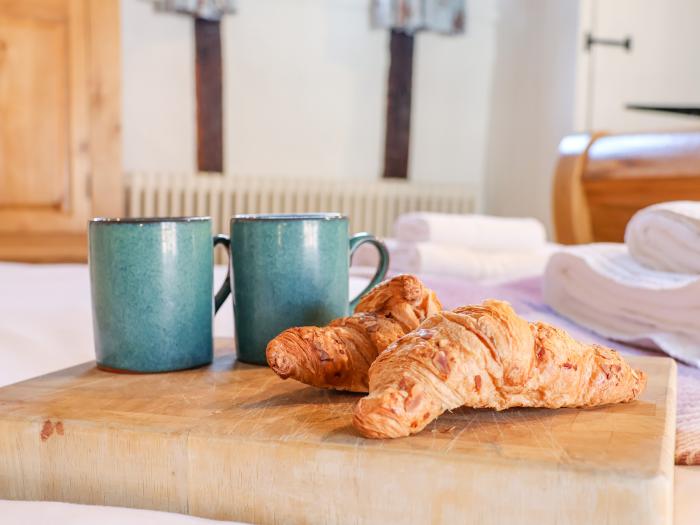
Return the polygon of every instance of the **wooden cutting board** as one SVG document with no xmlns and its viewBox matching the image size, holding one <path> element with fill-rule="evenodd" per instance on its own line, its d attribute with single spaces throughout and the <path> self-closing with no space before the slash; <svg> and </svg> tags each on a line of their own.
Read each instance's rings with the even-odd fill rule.
<svg viewBox="0 0 700 525">
<path fill-rule="evenodd" d="M 508 523 L 624 524 L 671 523 L 672 503 L 676 365 L 667 358 L 636 358 L 630 360 L 649 374 L 649 385 L 640 402 L 586 410 L 513 409 L 499 413 L 489 410 L 460 409 L 444 416 L 419 435 L 398 440 L 378 441 L 362 439 L 351 426 L 351 409 L 358 396 L 318 390 L 292 381 L 281 381 L 267 368 L 236 364 L 232 354 L 219 356 L 212 366 L 192 371 L 154 375 L 109 374 L 87 364 L 0 389 L 0 498 L 62 501 L 164 510 L 214 518 L 263 523 L 474 523 L 485 524 Z"/>
</svg>

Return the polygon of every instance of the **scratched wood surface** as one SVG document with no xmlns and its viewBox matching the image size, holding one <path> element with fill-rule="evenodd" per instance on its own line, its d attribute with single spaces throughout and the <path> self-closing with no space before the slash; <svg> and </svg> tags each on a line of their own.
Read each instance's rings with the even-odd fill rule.
<svg viewBox="0 0 700 525">
<path fill-rule="evenodd" d="M 231 353 L 224 353 L 208 368 L 169 374 L 131 375 L 106 373 L 86 364 L 0 389 L 0 498 L 65 501 L 163 510 L 258 523 L 603 523 L 667 523 L 671 520 L 675 415 L 675 364 L 669 358 L 633 358 L 634 363 L 648 373 L 651 380 L 640 402 L 587 410 L 514 409 L 499 413 L 488 410 L 461 409 L 443 416 L 418 436 L 390 441 L 364 440 L 352 429 L 350 414 L 358 395 L 322 391 L 276 377 L 269 369 L 236 363 Z"/>
</svg>

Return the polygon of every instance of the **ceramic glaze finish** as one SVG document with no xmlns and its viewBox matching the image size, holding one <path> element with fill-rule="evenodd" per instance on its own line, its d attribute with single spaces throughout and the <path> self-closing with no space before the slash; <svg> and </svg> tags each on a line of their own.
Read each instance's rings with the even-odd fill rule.
<svg viewBox="0 0 700 525">
<path fill-rule="evenodd" d="M 231 219 L 231 285 L 233 292 L 236 333 L 240 360 L 251 363 L 266 364 L 265 350 L 267 343 L 282 331 L 293 326 L 324 325 L 336 318 L 346 316 L 350 309 L 348 293 L 350 248 L 355 249 L 364 242 L 373 242 L 380 251 L 380 266 L 368 289 L 384 278 L 388 263 L 388 256 L 383 245 L 369 234 L 361 234 L 349 239 L 347 218 L 337 214 L 310 214 L 306 215 L 252 215 L 236 216 Z"/>
<path fill-rule="evenodd" d="M 96 355 L 98 364 L 106 368 L 139 372 L 158 372 L 190 368 L 210 363 L 213 355 L 212 320 L 213 255 L 211 221 L 206 218 L 187 219 L 137 220 L 92 220 L 89 226 L 89 256 Z"/>
</svg>

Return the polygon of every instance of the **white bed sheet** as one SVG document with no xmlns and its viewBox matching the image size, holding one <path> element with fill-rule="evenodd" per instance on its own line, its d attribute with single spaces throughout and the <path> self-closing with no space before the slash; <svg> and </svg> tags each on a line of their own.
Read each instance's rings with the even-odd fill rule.
<svg viewBox="0 0 700 525">
<path fill-rule="evenodd" d="M 0 522 L 4 525 L 197 525 L 236 524 L 241 522 L 225 522 L 200 518 L 174 513 L 92 505 L 84 505 L 54 502 L 16 501 L 0 500 Z"/>
</svg>

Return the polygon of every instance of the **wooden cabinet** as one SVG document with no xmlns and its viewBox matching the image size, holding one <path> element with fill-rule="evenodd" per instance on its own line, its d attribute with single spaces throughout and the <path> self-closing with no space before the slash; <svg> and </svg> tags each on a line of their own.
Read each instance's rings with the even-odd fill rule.
<svg viewBox="0 0 700 525">
<path fill-rule="evenodd" d="M 120 124 L 119 0 L 0 0 L 0 260 L 41 261 L 80 261 L 86 258 L 86 223 L 94 215 L 121 215 L 122 209 Z"/>
</svg>

